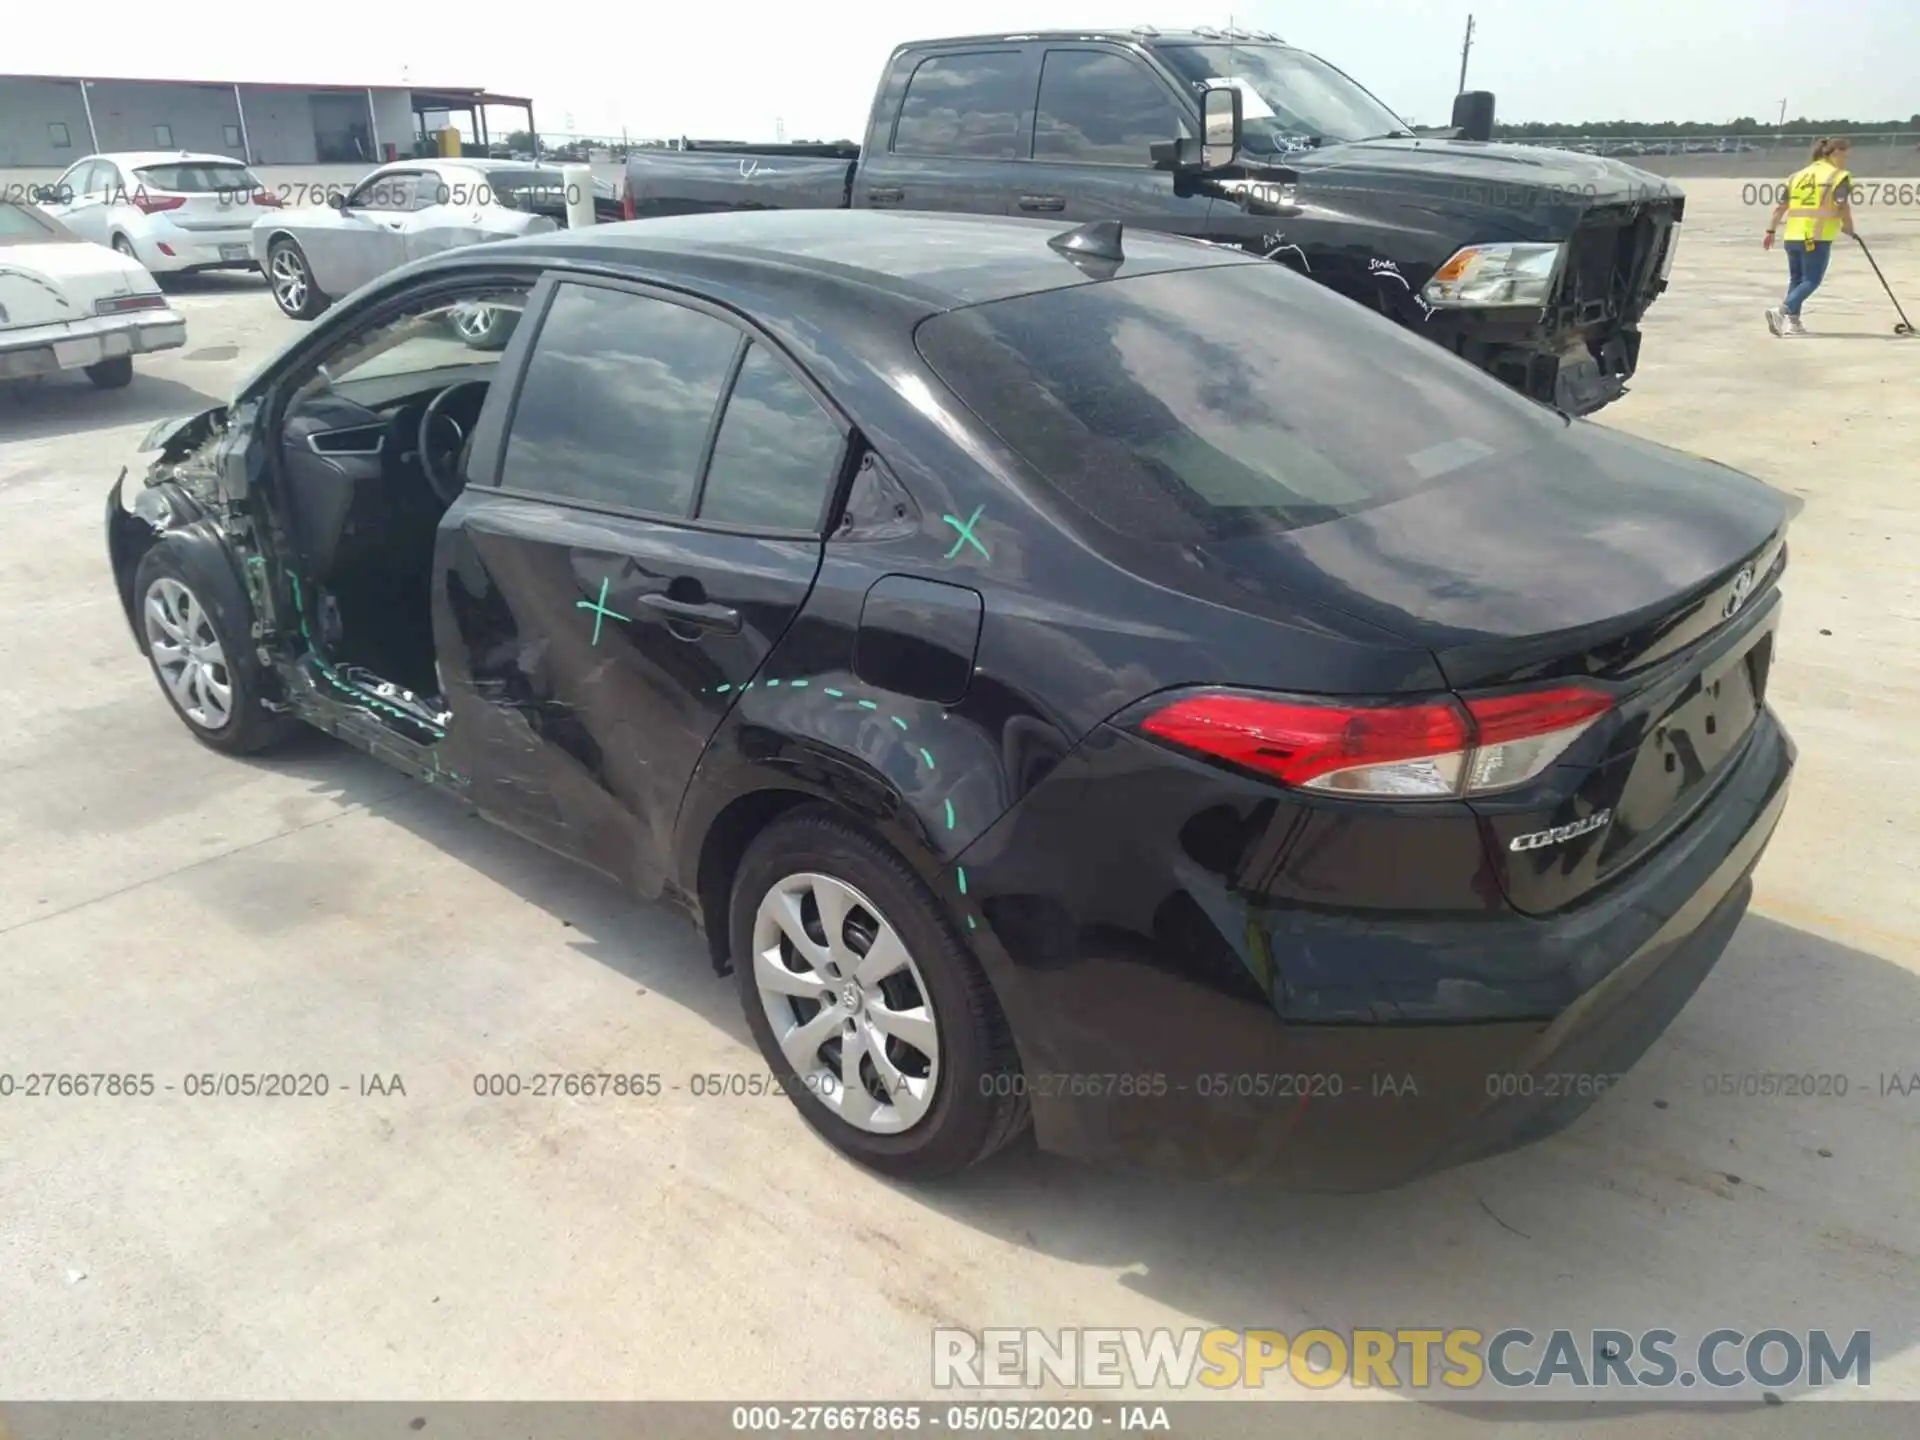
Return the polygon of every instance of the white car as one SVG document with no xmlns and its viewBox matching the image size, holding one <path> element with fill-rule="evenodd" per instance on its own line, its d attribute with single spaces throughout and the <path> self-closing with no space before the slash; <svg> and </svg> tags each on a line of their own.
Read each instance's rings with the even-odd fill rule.
<svg viewBox="0 0 1920 1440">
<path fill-rule="evenodd" d="M 132 356 L 184 345 L 185 320 L 171 308 L 153 276 L 133 258 L 87 242 L 33 205 L 0 199 L 0 379 L 16 379 L 81 368 L 98 388 L 119 388 L 132 380 Z"/>
<path fill-rule="evenodd" d="M 247 269 L 255 266 L 249 245 L 252 223 L 263 213 L 281 205 L 243 162 L 224 156 L 178 151 L 96 154 L 76 162 L 54 185 L 41 190 L 40 205 L 80 236 L 131 256 L 156 275 L 217 269 Z"/>
<path fill-rule="evenodd" d="M 396 161 L 374 170 L 345 195 L 331 195 L 327 205 L 283 210 L 256 220 L 252 232 L 253 257 L 266 273 L 276 302 L 289 317 L 305 320 L 319 315 L 337 298 L 410 261 L 438 251 L 565 227 L 568 199 L 591 198 L 597 215 L 617 204 L 597 183 L 589 198 L 568 194 L 572 184 L 560 168 L 477 158 Z"/>
</svg>

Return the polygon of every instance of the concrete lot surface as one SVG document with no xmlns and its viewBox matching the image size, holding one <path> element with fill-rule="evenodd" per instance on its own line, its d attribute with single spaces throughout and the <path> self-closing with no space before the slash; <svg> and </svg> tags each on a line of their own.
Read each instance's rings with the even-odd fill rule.
<svg viewBox="0 0 1920 1440">
<path fill-rule="evenodd" d="M 1887 302 L 1851 246 L 1806 312 L 1815 339 L 1774 342 L 1759 318 L 1783 287 L 1784 260 L 1758 248 L 1763 219 L 1731 181 L 1696 183 L 1672 291 L 1652 310 L 1638 382 L 1603 422 L 1744 467 L 1801 496 L 1772 700 L 1802 748 L 1795 793 L 1731 950 L 1647 1059 L 1566 1135 L 1384 1196 L 1320 1199 L 1091 1171 L 1020 1149 L 940 1189 L 883 1184 L 815 1141 L 782 1099 L 697 1099 L 690 1077 L 761 1073 L 736 1000 L 688 929 L 328 740 L 249 764 L 220 758 L 192 742 L 137 653 L 109 586 L 102 533 L 103 494 L 152 420 L 204 407 L 293 331 L 254 279 L 225 276 L 181 285 L 187 348 L 141 362 L 131 388 L 104 394 L 76 379 L 0 396 L 0 1072 L 324 1072 L 327 1099 L 0 1098 L 0 1397 L 488 1398 L 929 1396 L 932 1326 L 1477 1327 L 1872 1331 L 1872 1394 L 1920 1398 L 1920 1094 L 1884 1093 L 1880 1077 L 1920 1071 L 1920 339 L 1894 340 Z M 477 1099 L 475 1074 L 557 1072 L 659 1073 L 668 1087 L 653 1101 Z M 1920 214 L 1874 214 L 1876 253 L 1920 317 Z M 1844 1074 L 1845 1099 L 1713 1094 L 1712 1075 Z"/>
</svg>

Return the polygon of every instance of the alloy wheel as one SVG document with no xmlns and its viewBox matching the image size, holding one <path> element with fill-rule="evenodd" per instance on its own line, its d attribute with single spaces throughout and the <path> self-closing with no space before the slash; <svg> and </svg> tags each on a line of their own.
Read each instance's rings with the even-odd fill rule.
<svg viewBox="0 0 1920 1440">
<path fill-rule="evenodd" d="M 233 679 L 221 644 L 204 607 L 185 584 L 163 575 L 148 588 L 144 608 L 144 627 L 154 668 L 180 710 L 192 724 L 212 732 L 224 728 L 233 714 Z"/>
<path fill-rule="evenodd" d="M 872 1134 L 898 1134 L 914 1127 L 930 1110 L 939 1078 L 940 1047 L 929 987 L 895 928 L 871 901 L 847 883 L 823 874 L 799 872 L 770 887 L 756 910 L 752 948 L 755 986 L 775 1038 L 799 1085 L 846 1123 Z"/>
<path fill-rule="evenodd" d="M 486 342 L 498 322 L 498 311 L 489 306 L 462 307 L 454 316 L 454 328 L 461 339 L 471 344 Z"/>
<path fill-rule="evenodd" d="M 277 302 L 290 314 L 300 311 L 306 305 L 310 283 L 306 268 L 298 252 L 289 246 L 283 246 L 272 253 L 269 265 L 269 279 Z"/>
</svg>

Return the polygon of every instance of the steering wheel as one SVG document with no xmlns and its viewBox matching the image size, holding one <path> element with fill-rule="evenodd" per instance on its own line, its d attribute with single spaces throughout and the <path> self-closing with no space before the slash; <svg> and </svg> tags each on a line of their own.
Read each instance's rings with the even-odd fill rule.
<svg viewBox="0 0 1920 1440">
<path fill-rule="evenodd" d="M 423 472 L 431 489 L 443 503 L 451 505 L 465 484 L 464 465 L 471 437 L 460 424 L 444 411 L 453 396 L 466 389 L 478 387 L 484 391 L 489 382 L 485 380 L 470 380 L 457 383 L 436 394 L 422 412 L 417 439 L 417 447 Z M 437 424 L 443 431 L 442 443 L 436 445 L 434 433 Z M 453 444 L 444 443 L 444 431 L 452 431 Z"/>
</svg>

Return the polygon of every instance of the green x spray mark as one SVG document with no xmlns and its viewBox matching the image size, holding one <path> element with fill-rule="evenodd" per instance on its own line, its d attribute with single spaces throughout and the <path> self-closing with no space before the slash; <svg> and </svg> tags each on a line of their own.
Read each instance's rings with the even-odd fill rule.
<svg viewBox="0 0 1920 1440">
<path fill-rule="evenodd" d="M 597 647 L 604 619 L 610 617 L 627 623 L 631 619 L 606 607 L 605 603 L 610 587 L 610 578 L 604 576 L 597 601 L 580 600 L 576 602 L 576 607 L 594 612 L 595 616 L 592 644 Z"/>
<path fill-rule="evenodd" d="M 954 527 L 959 533 L 959 537 L 945 558 L 952 559 L 969 543 L 973 545 L 983 557 L 990 559 L 988 549 L 972 532 L 984 509 L 984 505 L 979 505 L 964 523 L 951 515 L 943 515 L 943 522 Z"/>
</svg>

